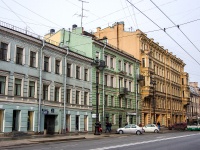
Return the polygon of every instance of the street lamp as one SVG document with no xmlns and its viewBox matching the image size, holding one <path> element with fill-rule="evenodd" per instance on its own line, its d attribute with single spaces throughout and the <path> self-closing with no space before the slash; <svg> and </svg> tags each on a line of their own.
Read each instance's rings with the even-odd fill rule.
<svg viewBox="0 0 200 150">
<path fill-rule="evenodd" d="M 100 125 L 99 122 L 99 114 L 98 110 L 99 100 L 99 95 L 98 97 L 99 91 L 98 92 L 99 86 L 99 75 L 100 71 L 104 69 L 106 67 L 105 65 L 105 61 L 101 60 L 99 60 L 98 56 L 99 58 L 98 52 L 96 55 L 96 59 L 94 60 L 93 61 L 92 65 L 96 67 L 97 71 L 96 69 L 96 120 L 95 127 L 95 131 L 94 135 L 100 135 L 99 130 Z"/>
<path fill-rule="evenodd" d="M 150 84 L 153 85 L 153 114 L 154 118 L 153 119 L 153 123 L 156 124 L 156 118 L 155 114 L 156 104 L 155 95 L 156 85 L 156 81 L 152 79 L 151 80 Z"/>
</svg>

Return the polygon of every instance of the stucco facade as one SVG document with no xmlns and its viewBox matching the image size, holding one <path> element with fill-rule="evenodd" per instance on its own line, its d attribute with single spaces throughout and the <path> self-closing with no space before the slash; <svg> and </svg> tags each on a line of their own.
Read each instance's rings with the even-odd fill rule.
<svg viewBox="0 0 200 150">
<path fill-rule="evenodd" d="M 136 59 L 131 55 L 127 53 L 117 49 L 111 45 L 106 44 L 106 40 L 96 40 L 95 36 L 89 33 L 84 31 L 83 28 L 76 27 L 71 30 L 73 31 L 65 31 L 62 29 L 56 32 L 55 34 L 59 34 L 61 37 L 54 41 L 61 42 L 62 47 L 68 46 L 72 50 L 76 52 L 84 55 L 95 60 L 97 59 L 105 62 L 106 67 L 102 70 L 98 70 L 94 64 L 92 71 L 92 97 L 93 109 L 92 113 L 94 117 L 93 118 L 93 129 L 96 121 L 95 117 L 96 113 L 96 88 L 97 74 L 99 75 L 98 88 L 99 88 L 98 93 L 99 104 L 98 108 L 99 112 L 99 120 L 101 123 L 103 128 L 105 128 L 105 122 L 108 121 L 112 123 L 112 128 L 113 130 L 124 125 L 127 122 L 131 123 L 135 123 L 140 120 L 139 114 L 136 118 L 136 112 L 140 110 L 139 105 L 137 104 L 140 100 L 140 94 L 136 93 L 137 81 L 137 73 L 139 73 L 139 67 L 140 61 Z M 51 35 L 46 35 L 46 39 L 50 39 L 51 41 L 51 36 L 54 38 L 54 34 Z"/>
<path fill-rule="evenodd" d="M 141 61 L 140 73 L 144 78 L 140 83 L 141 87 L 140 91 L 142 100 L 141 105 L 141 120 L 143 125 L 154 122 L 154 115 L 155 117 L 155 122 L 160 121 L 161 125 L 167 126 L 176 122 L 186 122 L 186 114 L 187 104 L 189 100 L 189 96 L 188 75 L 184 70 L 185 65 L 183 61 L 161 46 L 152 39 L 148 38 L 146 34 L 139 30 L 132 32 L 124 30 L 124 22 L 119 22 L 112 25 L 113 26 L 102 29 L 99 26 L 94 34 L 98 38 L 107 38 L 109 43 L 117 47 L 117 48 L 127 52 L 134 56 Z M 155 83 L 154 86 L 150 83 Z"/>
<path fill-rule="evenodd" d="M 19 131 L 28 132 L 36 132 L 43 133 L 45 130 L 48 133 L 59 133 L 67 131 L 69 132 L 82 131 L 92 131 L 92 114 L 91 116 L 92 108 L 92 67 L 91 65 L 92 59 L 63 48 L 48 43 L 38 38 L 39 36 L 30 33 L 6 23 L 6 28 L 0 25 L 0 40 L 1 48 L 0 55 L 1 53 L 0 62 L 0 132 L 6 133 L 7 132 Z"/>
</svg>

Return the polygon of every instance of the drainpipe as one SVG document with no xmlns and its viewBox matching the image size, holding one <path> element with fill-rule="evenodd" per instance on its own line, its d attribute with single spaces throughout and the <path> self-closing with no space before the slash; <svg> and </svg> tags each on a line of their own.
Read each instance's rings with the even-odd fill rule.
<svg viewBox="0 0 200 150">
<path fill-rule="evenodd" d="M 67 67 L 66 62 L 67 56 L 69 52 L 69 50 L 67 47 L 67 54 L 65 55 L 64 66 L 65 70 L 64 68 L 64 109 L 63 116 L 64 114 L 63 123 L 63 133 L 66 133 L 66 75 Z"/>
<path fill-rule="evenodd" d="M 105 111 L 104 113 L 105 110 L 104 105 L 105 107 L 104 96 L 105 93 L 104 88 L 104 68 L 102 72 L 103 76 L 103 108 L 102 121 L 102 127 L 104 127 L 104 121 Z M 102 52 L 103 58 L 103 62 L 104 60 L 104 49 L 106 48 L 107 40 L 103 48 L 103 54 Z"/>
<path fill-rule="evenodd" d="M 135 63 L 136 73 L 135 86 L 136 87 L 135 91 L 137 92 L 135 94 L 136 98 L 135 96 L 136 102 L 136 125 L 138 125 L 138 87 L 137 80 L 139 73 L 138 75 L 139 72 L 137 67 L 136 69 L 136 65 Z"/>
<path fill-rule="evenodd" d="M 38 133 L 42 132 L 41 131 L 41 127 L 40 129 L 41 123 L 41 101 L 42 87 L 42 66 L 43 62 L 42 64 L 42 59 L 43 55 L 42 57 L 43 52 L 44 51 L 42 51 L 45 45 L 45 42 L 43 38 L 43 42 L 42 40 L 43 43 L 42 46 L 40 50 L 40 68 L 39 72 L 40 70 L 39 75 L 39 106 L 38 110 L 39 108 L 38 113 Z"/>
</svg>

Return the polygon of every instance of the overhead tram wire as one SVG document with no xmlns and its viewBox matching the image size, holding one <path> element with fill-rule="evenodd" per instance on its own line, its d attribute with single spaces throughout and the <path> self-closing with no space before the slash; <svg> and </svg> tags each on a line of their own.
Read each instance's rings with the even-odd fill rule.
<svg viewBox="0 0 200 150">
<path fill-rule="evenodd" d="M 56 25 L 57 26 L 61 27 L 62 29 L 63 27 L 55 23 L 48 19 L 33 11 L 23 5 L 19 3 L 15 0 L 13 0 L 13 1 L 22 7 L 30 11 L 40 17 Z"/>
<path fill-rule="evenodd" d="M 188 37 L 180 28 L 180 26 L 174 23 L 162 10 L 151 0 L 150 1 L 164 14 L 176 27 L 177 25 L 177 27 L 182 34 L 186 37 L 188 41 L 190 41 L 191 44 L 200 52 L 200 51 L 197 47 Z"/>
<path fill-rule="evenodd" d="M 28 24 L 21 19 L 17 14 L 17 13 L 14 12 L 3 0 L 1 0 L 4 4 L 5 5 L 7 6 L 9 10 L 15 14 L 24 24 L 28 27 L 35 33 L 33 29 L 32 28 L 28 26 Z"/>
<path fill-rule="evenodd" d="M 200 63 L 191 55 L 177 42 L 173 37 L 172 39 L 172 35 L 171 37 L 167 32 L 164 31 L 166 30 L 163 29 L 150 18 L 139 9 L 134 5 L 130 2 L 128 1 L 130 0 L 126 0 L 134 7 L 147 18 L 159 28 L 165 32 L 168 36 L 169 38 L 170 36 L 170 39 L 174 41 L 177 45 L 189 55 L 196 63 L 200 65 Z"/>
</svg>

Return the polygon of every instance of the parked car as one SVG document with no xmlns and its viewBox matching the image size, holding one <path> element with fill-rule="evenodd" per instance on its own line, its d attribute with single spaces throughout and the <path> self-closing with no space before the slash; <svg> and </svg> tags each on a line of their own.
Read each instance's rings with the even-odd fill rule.
<svg viewBox="0 0 200 150">
<path fill-rule="evenodd" d="M 120 134 L 129 133 L 134 133 L 138 135 L 142 134 L 144 132 L 142 127 L 140 127 L 134 124 L 127 124 L 129 125 L 124 126 L 126 127 L 118 128 L 116 132 Z"/>
<path fill-rule="evenodd" d="M 176 123 L 173 125 L 169 125 L 168 128 L 170 130 L 174 129 L 177 130 L 186 130 L 187 126 L 187 123 L 183 122 L 179 122 L 181 123 Z"/>
<path fill-rule="evenodd" d="M 148 124 L 143 127 L 144 132 L 151 132 L 158 133 L 159 132 L 159 128 L 154 124 Z"/>
</svg>

